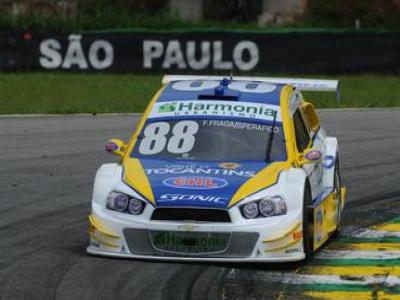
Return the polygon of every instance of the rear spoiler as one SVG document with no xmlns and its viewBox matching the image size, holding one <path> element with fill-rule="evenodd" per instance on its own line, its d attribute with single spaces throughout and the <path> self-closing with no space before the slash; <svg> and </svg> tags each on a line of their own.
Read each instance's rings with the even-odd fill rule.
<svg viewBox="0 0 400 300">
<path fill-rule="evenodd" d="M 249 81 L 255 81 L 279 84 L 284 84 L 291 85 L 302 91 L 327 92 L 336 92 L 336 101 L 338 105 L 340 101 L 340 84 L 339 80 L 308 79 L 293 78 L 275 77 L 260 77 L 238 76 L 233 76 L 234 80 Z M 162 79 L 162 84 L 164 85 L 174 81 L 195 80 L 221 80 L 228 76 L 218 76 L 196 75 L 165 75 Z"/>
</svg>

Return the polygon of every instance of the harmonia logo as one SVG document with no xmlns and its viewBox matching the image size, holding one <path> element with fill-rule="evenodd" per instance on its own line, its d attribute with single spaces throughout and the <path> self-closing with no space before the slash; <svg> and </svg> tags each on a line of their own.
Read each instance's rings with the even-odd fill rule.
<svg viewBox="0 0 400 300">
<path fill-rule="evenodd" d="M 150 117 L 184 116 L 214 116 L 237 117 L 252 118 L 268 120 L 272 120 L 276 111 L 280 107 L 263 104 L 241 102 L 233 103 L 230 101 L 178 101 L 176 102 L 157 103 Z M 279 114 L 277 121 L 280 121 Z"/>
<path fill-rule="evenodd" d="M 174 112 L 176 109 L 176 103 L 174 102 L 170 103 L 162 104 L 160 107 L 159 105 L 158 112 L 161 113 Z"/>
<path fill-rule="evenodd" d="M 228 182 L 224 179 L 212 177 L 192 176 L 188 176 L 186 177 L 176 177 L 168 178 L 163 181 L 163 184 L 167 186 L 176 188 L 197 189 L 215 189 L 224 187 L 228 185 Z"/>
</svg>

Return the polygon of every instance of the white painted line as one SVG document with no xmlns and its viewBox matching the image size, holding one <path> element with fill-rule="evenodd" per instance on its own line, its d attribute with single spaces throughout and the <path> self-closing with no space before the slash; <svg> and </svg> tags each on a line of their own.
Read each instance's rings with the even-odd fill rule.
<svg viewBox="0 0 400 300">
<path fill-rule="evenodd" d="M 400 238 L 400 232 L 394 231 L 382 231 L 367 229 L 362 229 L 362 230 L 352 233 L 351 236 L 357 238 L 375 238 L 392 237 L 396 237 Z"/>
<path fill-rule="evenodd" d="M 391 275 L 362 276 L 364 275 L 353 276 L 346 279 L 346 277 L 338 275 L 324 275 L 302 274 L 278 272 L 256 272 L 257 281 L 265 281 L 266 283 L 274 282 L 286 284 L 301 285 L 327 284 L 338 285 L 353 285 L 357 286 L 372 285 L 378 285 L 393 286 L 400 285 L 400 277 Z M 231 271 L 228 275 L 227 278 L 231 280 L 239 280 L 236 276 L 236 272 Z"/>
<path fill-rule="evenodd" d="M 314 257 L 320 259 L 400 259 L 400 248 L 399 251 L 364 251 L 344 250 L 342 251 L 338 250 L 324 250 Z"/>
</svg>

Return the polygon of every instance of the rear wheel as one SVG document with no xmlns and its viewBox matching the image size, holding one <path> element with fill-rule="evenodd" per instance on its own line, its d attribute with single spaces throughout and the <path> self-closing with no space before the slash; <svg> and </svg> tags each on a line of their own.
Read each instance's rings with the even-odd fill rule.
<svg viewBox="0 0 400 300">
<path fill-rule="evenodd" d="M 303 206 L 303 249 L 307 260 L 311 258 L 313 253 L 314 224 L 313 223 L 314 220 L 312 204 L 312 199 L 310 186 L 308 180 L 304 189 Z"/>
</svg>

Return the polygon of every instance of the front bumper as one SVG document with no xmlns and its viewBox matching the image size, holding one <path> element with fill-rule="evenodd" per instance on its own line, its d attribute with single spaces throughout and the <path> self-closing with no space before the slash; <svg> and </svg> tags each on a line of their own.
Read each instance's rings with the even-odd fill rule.
<svg viewBox="0 0 400 300">
<path fill-rule="evenodd" d="M 273 262 L 296 261 L 304 259 L 302 232 L 301 214 L 292 213 L 282 216 L 236 223 L 192 222 L 170 221 L 151 221 L 143 219 L 139 219 L 129 215 L 110 211 L 97 204 L 93 204 L 92 213 L 90 217 L 90 245 L 86 248 L 89 254 L 114 257 L 161 260 L 186 261 L 251 262 Z M 180 236 L 187 233 L 192 236 L 202 233 L 212 235 L 217 233 L 229 235 L 229 240 L 223 248 L 211 251 L 196 253 L 185 251 L 161 249 L 156 246 L 152 237 L 152 232 L 173 232 Z"/>
</svg>

